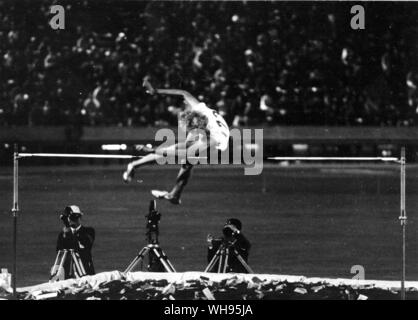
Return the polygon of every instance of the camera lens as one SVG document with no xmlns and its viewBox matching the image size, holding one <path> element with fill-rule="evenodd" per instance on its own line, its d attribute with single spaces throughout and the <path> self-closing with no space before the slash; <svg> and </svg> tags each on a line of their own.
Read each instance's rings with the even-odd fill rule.
<svg viewBox="0 0 418 320">
<path fill-rule="evenodd" d="M 73 215 L 69 215 L 69 217 L 68 217 L 70 221 L 75 221 L 80 217 L 77 215 L 71 214 Z"/>
<path fill-rule="evenodd" d="M 223 233 L 225 237 L 231 237 L 233 233 L 232 234 L 232 230 L 228 227 L 226 225 L 223 229 Z"/>
</svg>

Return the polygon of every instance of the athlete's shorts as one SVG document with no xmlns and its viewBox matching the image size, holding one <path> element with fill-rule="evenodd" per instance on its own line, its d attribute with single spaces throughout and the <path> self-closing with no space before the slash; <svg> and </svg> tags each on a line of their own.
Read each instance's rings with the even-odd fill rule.
<svg viewBox="0 0 418 320">
<path fill-rule="evenodd" d="M 229 132 L 227 134 L 224 132 L 215 131 L 210 133 L 211 140 L 215 142 L 215 148 L 221 151 L 225 151 L 228 147 L 229 143 L 229 137 L 230 139 Z"/>
</svg>

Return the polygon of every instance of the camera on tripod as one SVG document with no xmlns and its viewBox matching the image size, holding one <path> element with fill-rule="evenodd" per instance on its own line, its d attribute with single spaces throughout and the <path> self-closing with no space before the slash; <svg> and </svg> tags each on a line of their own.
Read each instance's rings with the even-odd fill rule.
<svg viewBox="0 0 418 320">
<path fill-rule="evenodd" d="M 226 238 L 230 239 L 235 237 L 235 233 L 233 229 L 232 229 L 230 224 L 228 223 L 226 223 L 223 228 L 222 231 L 222 232 L 225 237 Z"/>
<path fill-rule="evenodd" d="M 79 241 L 73 233 L 69 231 L 69 228 L 80 224 L 78 220 L 83 214 L 78 206 L 72 205 L 64 208 L 64 209 L 59 216 L 65 227 L 62 235 L 60 234 L 57 246 L 57 248 L 59 247 L 55 261 L 51 269 L 50 276 L 50 281 L 57 281 L 72 278 L 79 278 L 88 274 L 86 270 L 80 255 Z M 93 231 L 93 240 L 94 238 L 94 229 Z"/>
<path fill-rule="evenodd" d="M 211 259 L 204 272 L 216 272 L 220 273 L 233 272 L 239 272 L 254 273 L 247 262 L 248 256 L 248 250 L 250 247 L 250 243 L 241 233 L 242 224 L 240 220 L 233 218 L 227 220 L 226 224 L 222 228 L 223 237 L 219 238 L 214 238 L 209 234 L 207 238 L 208 246 L 208 260 Z"/>
<path fill-rule="evenodd" d="M 146 234 L 148 243 L 151 244 L 158 244 L 159 228 L 159 222 L 161 218 L 161 213 L 157 211 L 156 204 L 156 200 L 151 200 L 150 202 L 148 214 L 145 216 L 147 220 L 146 228 L 147 230 Z"/>
<path fill-rule="evenodd" d="M 64 210 L 64 212 L 60 214 L 60 221 L 61 219 L 65 227 L 69 228 L 70 226 L 69 218 L 70 214 L 70 212 L 66 209 L 68 208 L 67 206 Z"/>
<path fill-rule="evenodd" d="M 150 200 L 149 211 L 147 215 L 145 215 L 147 221 L 146 226 L 146 235 L 148 244 L 140 250 L 138 254 L 129 265 L 126 269 L 124 273 L 132 272 L 137 265 L 144 260 L 145 256 L 148 255 L 149 261 L 147 269 L 152 272 L 176 272 L 173 266 L 164 252 L 159 245 L 159 239 L 158 241 L 159 231 L 159 223 L 162 215 L 158 211 L 156 205 L 156 200 Z"/>
<path fill-rule="evenodd" d="M 78 206 L 72 205 L 73 206 L 69 206 L 65 207 L 64 211 L 60 214 L 60 218 L 66 228 L 69 228 L 71 224 L 71 221 L 75 221 L 83 215 L 83 214 Z"/>
</svg>

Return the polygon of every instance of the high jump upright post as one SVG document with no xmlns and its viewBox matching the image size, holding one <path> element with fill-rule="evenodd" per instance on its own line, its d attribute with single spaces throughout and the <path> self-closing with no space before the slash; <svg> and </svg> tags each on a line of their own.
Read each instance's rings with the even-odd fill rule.
<svg viewBox="0 0 418 320">
<path fill-rule="evenodd" d="M 406 299 L 405 285 L 406 277 L 406 230 L 407 218 L 405 206 L 406 202 L 406 156 L 405 147 L 402 147 L 401 151 L 400 164 L 400 196 L 401 196 L 400 203 L 400 214 L 399 218 L 402 230 L 402 266 L 401 295 L 401 299 L 404 300 Z"/>
<path fill-rule="evenodd" d="M 13 166 L 14 164 L 13 175 L 13 202 L 12 206 L 13 228 L 13 261 L 12 282 L 12 286 L 13 294 L 14 298 L 17 298 L 16 286 L 17 268 L 17 221 L 19 208 L 18 205 L 18 157 L 19 159 L 18 152 L 18 146 L 16 143 L 14 146 Z"/>
</svg>

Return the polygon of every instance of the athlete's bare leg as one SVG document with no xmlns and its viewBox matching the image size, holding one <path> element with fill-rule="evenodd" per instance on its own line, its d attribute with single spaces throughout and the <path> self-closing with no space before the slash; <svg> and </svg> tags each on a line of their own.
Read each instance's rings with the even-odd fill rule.
<svg viewBox="0 0 418 320">
<path fill-rule="evenodd" d="M 154 153 L 151 153 L 146 155 L 140 159 L 133 161 L 128 164 L 127 169 L 123 175 L 124 182 L 130 182 L 134 174 L 135 169 L 142 166 L 156 161 L 164 157 L 172 157 L 179 153 L 182 149 L 186 153 L 186 143 L 182 142 L 182 143 L 175 144 L 171 146 L 161 148 L 157 148 Z"/>
<path fill-rule="evenodd" d="M 169 191 L 168 197 L 179 201 L 181 197 L 181 194 L 184 188 L 187 184 L 192 172 L 193 166 L 192 164 L 186 163 L 187 164 L 182 164 L 179 172 L 177 176 L 175 185 L 174 186 L 170 192 Z"/>
<path fill-rule="evenodd" d="M 180 204 L 181 202 L 180 198 L 184 188 L 187 184 L 191 176 L 193 165 L 187 162 L 187 163 L 182 164 L 179 172 L 177 176 L 175 185 L 170 192 L 165 191 L 153 190 L 151 192 L 156 198 L 160 198 L 168 200 L 174 204 Z M 207 150 L 217 142 L 211 140 L 209 146 L 205 140 L 199 140 L 193 142 L 191 138 L 187 143 L 187 149 L 193 145 L 194 147 L 201 146 L 200 151 L 204 148 Z"/>
<path fill-rule="evenodd" d="M 192 172 L 193 165 L 188 163 L 182 164 L 180 170 L 176 179 L 176 183 L 170 192 L 157 190 L 152 190 L 151 192 L 154 197 L 167 200 L 174 204 L 180 204 L 182 200 L 180 200 L 182 192 L 184 188 L 187 184 Z"/>
<path fill-rule="evenodd" d="M 131 181 L 134 174 L 134 170 L 138 167 L 156 161 L 164 156 L 157 154 L 153 153 L 145 156 L 140 159 L 131 162 L 127 165 L 127 169 L 126 170 L 123 174 L 123 179 L 126 183 Z"/>
</svg>

